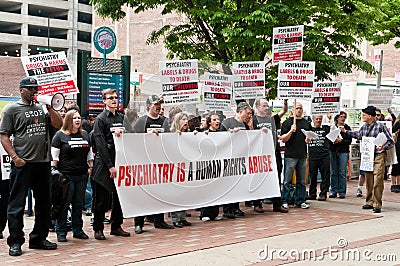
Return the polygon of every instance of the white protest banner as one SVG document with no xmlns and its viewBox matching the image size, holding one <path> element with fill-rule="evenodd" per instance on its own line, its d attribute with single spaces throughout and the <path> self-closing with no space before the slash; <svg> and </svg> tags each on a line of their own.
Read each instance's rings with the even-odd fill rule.
<svg viewBox="0 0 400 266">
<path fill-rule="evenodd" d="M 392 102 L 393 94 L 393 89 L 369 89 L 368 101 L 367 105 L 369 106 L 371 105 L 382 110 L 387 110 L 387 108 L 391 106 Z"/>
<path fill-rule="evenodd" d="M 4 149 L 2 145 L 0 145 L 1 166 L 2 180 L 10 179 L 9 178 L 9 177 L 11 170 L 11 158 Z"/>
<path fill-rule="evenodd" d="M 126 133 L 119 137 L 114 137 L 116 152 L 116 168 L 118 172 L 115 183 L 123 212 L 125 217 L 131 217 L 203 207 L 219 205 L 236 202 L 275 197 L 280 196 L 279 183 L 277 173 L 273 140 L 271 131 L 266 133 L 261 130 L 241 131 L 235 133 L 225 132 L 218 132 L 206 134 L 202 132 L 195 135 L 191 132 L 179 134 L 175 133 L 165 133 L 158 136 L 154 134 L 142 134 Z"/>
<path fill-rule="evenodd" d="M 204 77 L 203 96 L 204 94 L 203 100 L 204 108 L 211 110 L 231 110 L 232 90 L 233 75 L 214 74 L 210 73 L 205 73 Z"/>
<path fill-rule="evenodd" d="M 265 62 L 261 61 L 255 61 L 253 62 L 233 62 L 233 76 L 234 82 L 233 91 L 235 100 L 248 99 L 265 98 Z"/>
<path fill-rule="evenodd" d="M 53 95 L 57 93 L 61 93 L 65 95 L 79 93 L 74 80 L 73 74 L 67 60 L 66 56 L 64 52 L 58 52 L 54 53 L 50 53 L 21 57 L 21 59 L 26 75 L 36 78 L 40 86 L 38 91 L 47 95 Z"/>
<path fill-rule="evenodd" d="M 339 113 L 340 109 L 341 84 L 342 82 L 316 82 L 314 85 L 311 106 L 311 115 L 323 114 L 332 113 L 332 114 Z"/>
<path fill-rule="evenodd" d="M 198 60 L 178 60 L 174 61 L 159 61 L 160 80 L 162 85 L 162 89 L 164 98 L 164 105 L 174 105 L 182 103 L 188 104 L 191 103 L 198 103 L 200 100 L 200 91 L 198 85 L 199 78 L 198 71 Z"/>
<path fill-rule="evenodd" d="M 315 68 L 315 62 L 307 61 L 302 61 L 290 62 L 280 61 L 278 71 L 278 97 L 282 99 L 311 99 L 313 91 L 314 84 Z"/>
<path fill-rule="evenodd" d="M 299 25 L 297 26 L 293 26 L 281 27 L 273 28 L 273 43 L 272 48 L 273 62 L 276 63 L 280 61 L 291 61 L 295 60 L 302 61 L 303 45 L 304 25 Z"/>
<path fill-rule="evenodd" d="M 373 171 L 374 159 L 374 154 L 375 148 L 374 141 L 375 137 L 367 137 L 363 136 L 362 139 L 360 147 L 361 159 L 360 170 L 369 171 Z"/>
</svg>

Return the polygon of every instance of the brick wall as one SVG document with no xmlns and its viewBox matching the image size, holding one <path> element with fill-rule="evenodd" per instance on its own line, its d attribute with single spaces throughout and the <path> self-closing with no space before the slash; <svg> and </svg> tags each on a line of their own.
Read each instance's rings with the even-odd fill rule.
<svg viewBox="0 0 400 266">
<path fill-rule="evenodd" d="M 18 97 L 20 96 L 19 89 L 19 83 L 20 79 L 24 77 L 25 75 L 21 60 L 19 57 L 10 57 L 0 56 L 0 96 L 9 96 Z"/>
</svg>

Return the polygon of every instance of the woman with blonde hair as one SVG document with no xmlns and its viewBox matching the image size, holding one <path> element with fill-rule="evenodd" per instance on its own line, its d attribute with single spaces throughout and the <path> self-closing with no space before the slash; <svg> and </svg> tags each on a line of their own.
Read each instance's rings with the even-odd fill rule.
<svg viewBox="0 0 400 266">
<path fill-rule="evenodd" d="M 66 203 L 61 212 L 56 222 L 56 230 L 58 242 L 67 242 L 66 236 L 68 231 L 67 228 L 67 218 L 68 206 L 72 204 L 72 229 L 74 238 L 85 239 L 89 238 L 82 229 L 83 225 L 82 214 L 84 197 L 88 178 L 91 174 L 93 166 L 93 155 L 92 150 L 89 144 L 89 134 L 84 130 L 82 130 L 81 116 L 77 110 L 71 110 L 66 113 L 62 128 L 57 132 L 52 141 L 51 153 L 53 160 L 51 163 L 52 167 L 52 171 L 57 170 L 63 174 L 66 179 L 70 182 Z"/>
<path fill-rule="evenodd" d="M 176 132 L 181 134 L 183 132 L 189 132 L 189 115 L 183 112 L 180 112 L 175 115 L 172 122 L 170 130 L 172 132 Z M 182 228 L 184 226 L 189 226 L 192 224 L 186 220 L 186 212 L 184 211 L 177 211 L 175 212 L 171 212 L 171 219 L 173 223 L 174 226 L 178 228 Z"/>
</svg>

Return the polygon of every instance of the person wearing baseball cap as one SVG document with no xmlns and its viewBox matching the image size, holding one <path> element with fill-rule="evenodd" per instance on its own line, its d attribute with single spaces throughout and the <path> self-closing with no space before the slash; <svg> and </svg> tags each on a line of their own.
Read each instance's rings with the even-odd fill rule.
<svg viewBox="0 0 400 266">
<path fill-rule="evenodd" d="M 8 204 L 8 211 L 7 216 L 8 220 L 9 234 L 7 241 L 10 256 L 18 256 L 22 255 L 21 247 L 25 241 L 23 229 L 23 217 L 25 206 L 25 202 L 29 188 L 33 189 L 35 200 L 35 223 L 32 231 L 29 236 L 29 249 L 36 249 L 53 250 L 57 248 L 56 244 L 46 240 L 49 231 L 50 217 L 50 150 L 49 125 L 59 129 L 62 125 L 62 119 L 59 114 L 51 106 L 47 106 L 48 112 L 45 112 L 41 104 L 35 104 L 33 95 L 37 94 L 39 86 L 37 80 L 31 77 L 26 77 L 21 80 L 19 85 L 20 89 L 21 100 L 5 107 L 2 114 L 2 119 L 0 127 L 1 142 L 5 150 L 12 159 L 10 177 L 10 196 Z M 13 136 L 13 142 L 9 139 Z"/>
<path fill-rule="evenodd" d="M 366 181 L 366 204 L 362 206 L 362 209 L 372 209 L 374 213 L 380 213 L 382 205 L 382 197 L 384 186 L 384 182 L 383 182 L 386 163 L 386 154 L 385 152 L 394 146 L 394 142 L 390 133 L 385 124 L 376 122 L 376 107 L 371 106 L 362 109 L 362 121 L 365 122 L 359 131 L 355 131 L 345 130 L 344 127 L 340 127 L 341 131 L 345 133 L 353 138 L 357 138 L 358 140 L 362 140 L 362 137 L 377 137 L 379 133 L 384 133 L 386 137 L 386 141 L 383 145 L 375 146 L 374 153 L 374 158 L 373 169 L 360 169 L 364 170 Z"/>
</svg>

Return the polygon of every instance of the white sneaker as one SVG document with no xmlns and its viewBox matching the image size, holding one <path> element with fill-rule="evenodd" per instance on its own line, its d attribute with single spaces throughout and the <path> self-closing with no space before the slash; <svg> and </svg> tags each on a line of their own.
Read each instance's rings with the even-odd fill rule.
<svg viewBox="0 0 400 266">
<path fill-rule="evenodd" d="M 358 197 L 362 197 L 362 189 L 361 188 L 357 188 L 357 192 L 356 196 Z"/>
<path fill-rule="evenodd" d="M 309 207 L 309 205 L 305 203 L 302 203 L 300 206 L 300 208 L 304 209 L 308 209 Z"/>
<path fill-rule="evenodd" d="M 222 220 L 223 217 L 222 216 L 218 216 L 216 217 L 215 218 L 216 221 Z"/>
<path fill-rule="evenodd" d="M 201 220 L 205 222 L 210 220 L 210 218 L 208 217 L 202 217 Z"/>
<path fill-rule="evenodd" d="M 287 209 L 289 208 L 288 204 L 287 203 L 283 203 L 282 206 L 283 207 Z"/>
</svg>

